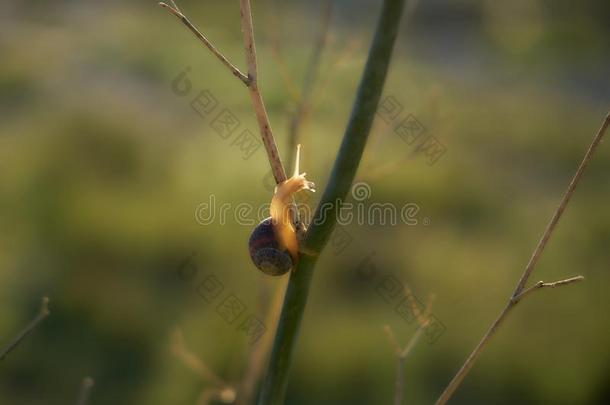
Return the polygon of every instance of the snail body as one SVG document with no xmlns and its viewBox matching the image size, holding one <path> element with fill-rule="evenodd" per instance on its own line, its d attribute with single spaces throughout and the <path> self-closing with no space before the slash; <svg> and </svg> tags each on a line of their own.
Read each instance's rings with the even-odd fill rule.
<svg viewBox="0 0 610 405">
<path fill-rule="evenodd" d="M 305 178 L 306 173 L 299 173 L 300 145 L 298 145 L 295 162 L 295 168 L 293 176 L 277 185 L 271 201 L 270 209 L 271 217 L 267 218 L 257 225 L 253 231 L 249 240 L 249 250 L 251 259 L 257 268 L 267 274 L 272 276 L 283 275 L 296 265 L 299 255 L 299 246 L 296 229 L 293 223 L 291 205 L 293 195 L 302 190 L 308 190 L 314 192 L 314 184 Z"/>
</svg>

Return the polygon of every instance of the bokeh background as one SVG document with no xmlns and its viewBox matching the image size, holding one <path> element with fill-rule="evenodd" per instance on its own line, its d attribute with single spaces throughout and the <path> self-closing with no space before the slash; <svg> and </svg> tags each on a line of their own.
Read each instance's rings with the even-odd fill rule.
<svg viewBox="0 0 610 405">
<path fill-rule="evenodd" d="M 268 278 L 255 270 L 248 259 L 247 242 L 252 226 L 239 225 L 232 217 L 203 226 L 195 219 L 196 208 L 214 195 L 218 203 L 262 205 L 270 200 L 269 167 L 261 148 L 247 160 L 232 139 L 223 139 L 211 126 L 212 115 L 201 118 L 189 104 L 204 89 L 240 120 L 240 128 L 258 133 L 247 92 L 176 19 L 151 1 L 5 1 L 0 12 L 0 343 L 3 347 L 36 314 L 42 295 L 50 296 L 51 315 L 0 365 L 0 404 L 74 404 L 83 376 L 95 378 L 90 404 L 196 404 L 203 390 L 215 386 L 171 351 L 171 332 L 179 328 L 190 351 L 222 379 L 237 386 L 245 374 L 252 346 L 238 324 L 249 314 L 263 320 L 271 298 L 285 280 Z M 350 225 L 340 228 L 352 242 L 343 249 L 330 245 L 317 267 L 294 361 L 288 395 L 288 404 L 389 404 L 393 399 L 395 360 L 382 326 L 388 324 L 403 343 L 415 333 L 416 323 L 406 322 L 376 290 L 383 275 L 394 275 L 424 303 L 434 293 L 433 313 L 446 329 L 434 343 L 422 339 L 406 362 L 406 404 L 432 404 L 503 306 L 589 142 L 610 107 L 610 4 L 606 1 L 541 1 L 422 0 L 402 27 L 384 95 L 393 97 L 446 147 L 446 153 L 433 165 L 378 118 L 357 178 L 371 187 L 369 202 L 419 205 L 418 225 Z M 583 273 L 585 283 L 532 295 L 516 309 L 455 396 L 453 404 L 607 404 L 610 400 L 609 264 L 610 260 L 610 151 L 606 141 L 593 162 L 532 279 L 554 280 Z M 381 1 L 336 1 L 315 84 L 310 112 L 301 129 L 304 168 L 322 190 L 344 130 Z M 291 155 L 289 129 L 320 25 L 325 1 L 258 1 L 253 4 L 260 65 L 260 83 L 284 161 Z M 233 62 L 244 67 L 237 1 L 181 1 L 181 8 Z M 240 319 L 229 325 L 217 312 L 218 304 L 231 293 L 247 308 Z M 225 286 L 217 300 L 209 304 L 196 289 L 210 275 Z M 187 97 L 175 93 L 171 83 L 188 67 L 192 91 Z M 373 265 L 375 277 L 358 277 L 364 263 Z M 313 208 L 319 193 L 307 201 Z"/>
</svg>

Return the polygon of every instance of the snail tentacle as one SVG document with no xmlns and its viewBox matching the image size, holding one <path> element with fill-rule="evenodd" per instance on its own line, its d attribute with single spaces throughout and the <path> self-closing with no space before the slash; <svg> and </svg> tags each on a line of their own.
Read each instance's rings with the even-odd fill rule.
<svg viewBox="0 0 610 405">
<path fill-rule="evenodd" d="M 296 154 L 294 175 L 277 185 L 271 201 L 270 209 L 271 217 L 264 220 L 254 230 L 249 243 L 251 257 L 257 268 L 270 275 L 282 275 L 297 263 L 299 255 L 299 234 L 293 222 L 291 205 L 294 194 L 303 190 L 315 192 L 315 184 L 306 178 L 306 173 L 299 173 L 301 145 L 298 145 Z"/>
</svg>

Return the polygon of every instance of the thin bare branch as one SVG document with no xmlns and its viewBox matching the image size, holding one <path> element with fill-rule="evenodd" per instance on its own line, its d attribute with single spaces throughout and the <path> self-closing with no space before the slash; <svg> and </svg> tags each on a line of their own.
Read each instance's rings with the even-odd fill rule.
<svg viewBox="0 0 610 405">
<path fill-rule="evenodd" d="M 286 290 L 288 279 L 284 278 L 278 283 L 271 302 L 268 308 L 264 323 L 268 328 L 263 335 L 259 342 L 256 343 L 251 352 L 246 371 L 244 375 L 237 400 L 237 404 L 242 405 L 249 405 L 254 403 L 254 398 L 256 391 L 256 387 L 260 381 L 266 366 L 273 341 L 273 337 L 280 314 L 283 298 Z"/>
<path fill-rule="evenodd" d="M 402 405 L 404 396 L 405 367 L 405 363 L 407 358 L 420 339 L 429 324 L 429 320 L 427 320 L 418 327 L 406 346 L 397 353 L 397 369 L 395 389 L 394 405 Z"/>
<path fill-rule="evenodd" d="M 414 312 L 418 324 L 418 328 L 405 347 L 400 353 L 400 357 L 407 358 L 410 353 L 415 346 L 430 323 L 430 316 L 435 296 L 430 294 L 425 310 L 422 312 L 416 304 L 414 297 L 410 289 L 406 288 L 406 290 L 411 298 L 413 307 L 417 308 Z"/>
<path fill-rule="evenodd" d="M 415 316 L 417 322 L 420 327 L 427 326 L 428 322 L 429 322 L 428 318 L 430 314 L 432 305 L 435 297 L 434 295 L 430 295 L 426 306 L 424 310 L 421 309 L 416 300 L 410 288 L 405 287 L 405 294 L 410 305 L 412 311 Z"/>
<path fill-rule="evenodd" d="M 81 385 L 79 395 L 77 400 L 76 405 L 86 405 L 88 402 L 89 397 L 90 393 L 91 390 L 94 385 L 94 380 L 90 377 L 85 377 L 82 382 Z"/>
<path fill-rule="evenodd" d="M 282 22 L 281 11 L 281 6 L 274 0 L 271 1 L 272 7 L 276 12 L 270 14 L 271 21 L 265 24 L 270 30 L 269 34 L 271 46 L 271 54 L 277 67 L 288 94 L 291 100 L 294 104 L 298 103 L 301 97 L 296 81 L 287 64 L 282 52 L 282 40 L 283 38 L 281 30 Z M 292 153 L 292 148 L 289 153 Z"/>
<path fill-rule="evenodd" d="M 530 287 L 525 289 L 518 295 L 513 298 L 514 301 L 518 302 L 528 294 L 534 291 L 544 288 L 553 288 L 562 286 L 570 284 L 584 280 L 584 276 L 576 276 L 570 278 L 553 282 L 546 282 L 540 281 Z"/>
<path fill-rule="evenodd" d="M 178 327 L 172 332 L 171 343 L 171 350 L 189 369 L 198 375 L 204 381 L 210 383 L 213 387 L 204 388 L 197 401 L 197 405 L 206 405 L 216 399 L 224 403 L 230 404 L 234 403 L 237 395 L 236 389 L 221 378 L 203 361 L 195 354 L 188 349 L 185 343 L 182 332 Z"/>
<path fill-rule="evenodd" d="M 265 105 L 260 91 L 258 85 L 258 68 L 256 50 L 253 27 L 251 7 L 249 0 L 240 0 L 241 21 L 245 52 L 248 69 L 248 87 L 261 134 L 276 183 L 280 183 L 286 180 L 286 176 L 273 135 Z"/>
<path fill-rule="evenodd" d="M 289 95 L 291 99 L 294 103 L 298 103 L 301 98 L 301 96 L 298 90 L 293 77 L 289 70 L 285 61 L 282 55 L 279 44 L 277 43 L 277 39 L 274 39 L 274 43 L 271 49 L 275 62 L 283 81 Z"/>
<path fill-rule="evenodd" d="M 524 288 L 532 272 L 547 244 L 554 230 L 570 200 L 581 178 L 593 155 L 600 143 L 610 122 L 610 112 L 595 136 L 578 168 L 567 189 L 558 207 L 550 221 L 532 256 L 518 284 L 513 297 L 518 295 Z"/>
<path fill-rule="evenodd" d="M 248 83 L 248 77 L 243 73 L 222 54 L 219 49 L 214 46 L 200 30 L 195 27 L 193 23 L 181 12 L 174 1 L 171 1 L 172 5 L 169 5 L 163 2 L 157 3 L 162 7 L 166 9 L 175 16 L 199 39 L 222 63 L 230 70 L 232 74 L 242 81 L 247 87 Z"/>
<path fill-rule="evenodd" d="M 178 6 L 177 7 L 177 3 L 173 0 L 170 0 L 170 2 L 173 8 L 180 13 L 182 13 Z"/>
<path fill-rule="evenodd" d="M 400 356 L 402 349 L 396 338 L 396 337 L 392 329 L 389 325 L 385 325 L 384 328 L 384 332 L 386 333 L 388 340 L 394 351 L 397 356 Z"/>
<path fill-rule="evenodd" d="M 404 395 L 405 365 L 405 361 L 429 325 L 429 319 L 434 299 L 433 295 L 430 296 L 424 312 L 419 308 L 413 295 L 409 288 L 404 288 L 418 324 L 418 328 L 405 347 L 403 349 L 398 342 L 393 331 L 389 325 L 384 325 L 384 330 L 392 347 L 394 349 L 397 361 L 397 367 L 395 387 L 394 405 L 401 405 L 403 401 Z"/>
<path fill-rule="evenodd" d="M 22 340 L 26 337 L 37 327 L 39 323 L 47 317 L 50 313 L 48 308 L 49 298 L 44 296 L 42 299 L 41 306 L 39 312 L 30 322 L 9 344 L 5 349 L 0 352 L 0 361 L 4 360 L 4 358 L 20 344 Z"/>
<path fill-rule="evenodd" d="M 435 405 L 445 405 L 460 385 L 490 340 L 495 334 L 515 305 L 525 296 L 535 289 L 571 284 L 583 280 L 580 276 L 574 277 L 554 283 L 538 283 L 526 291 L 525 286 L 556 227 L 586 168 L 592 157 L 602 140 L 610 123 L 610 114 L 609 112 L 593 139 L 571 181 L 558 207 L 554 213 L 531 257 L 510 299 L 500 314 L 492 324 L 479 343 L 472 352 L 436 402 Z"/>
<path fill-rule="evenodd" d="M 406 359 L 411 352 L 420 339 L 422 335 L 425 331 L 429 324 L 429 320 L 426 320 L 423 324 L 419 326 L 405 347 L 400 354 L 400 358 Z"/>
<path fill-rule="evenodd" d="M 388 338 L 390 345 L 394 351 L 396 358 L 397 363 L 396 370 L 395 386 L 394 401 L 394 405 L 401 405 L 403 401 L 404 393 L 404 369 L 405 361 L 406 357 L 402 355 L 403 350 L 398 342 L 394 333 L 392 329 L 389 325 L 384 325 L 384 331 Z"/>
<path fill-rule="evenodd" d="M 394 405 L 402 405 L 404 397 L 404 393 L 405 387 L 404 389 L 405 371 L 405 358 L 401 356 L 398 356 L 397 359 L 395 388 Z"/>
<path fill-rule="evenodd" d="M 339 76 L 341 70 L 347 63 L 352 61 L 355 59 L 354 55 L 361 49 L 362 43 L 357 40 L 353 40 L 343 48 L 337 55 L 323 76 L 320 81 L 320 85 L 317 86 L 316 94 L 312 96 L 309 112 L 311 114 L 314 110 L 318 108 L 328 93 L 329 89 L 334 88 L 330 84 L 337 80 L 337 76 Z"/>
<path fill-rule="evenodd" d="M 171 349 L 174 355 L 178 357 L 187 367 L 200 376 L 202 380 L 213 384 L 216 388 L 229 386 L 226 382 L 211 370 L 211 368 L 196 355 L 187 348 L 182 333 L 180 329 L 175 329 L 172 335 Z"/>
<path fill-rule="evenodd" d="M 273 135 L 267 112 L 264 103 L 262 96 L 258 87 L 258 70 L 254 37 L 252 19 L 251 9 L 249 0 L 240 0 L 241 21 L 248 71 L 247 75 L 243 73 L 222 54 L 190 21 L 179 9 L 172 0 L 172 5 L 162 2 L 158 4 L 166 9 L 180 20 L 234 75 L 248 87 L 260 130 L 262 139 L 266 150 L 274 178 L 278 184 L 286 180 L 286 176 Z"/>
<path fill-rule="evenodd" d="M 248 68 L 248 75 L 251 81 L 256 82 L 258 74 L 258 68 L 256 48 L 254 37 L 251 5 L 249 0 L 240 0 L 241 23 L 244 45 L 246 56 L 246 60 Z"/>
</svg>

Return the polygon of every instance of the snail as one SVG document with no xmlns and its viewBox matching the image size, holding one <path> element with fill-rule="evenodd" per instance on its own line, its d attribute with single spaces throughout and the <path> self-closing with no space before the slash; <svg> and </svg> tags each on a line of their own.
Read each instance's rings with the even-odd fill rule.
<svg viewBox="0 0 610 405">
<path fill-rule="evenodd" d="M 300 155 L 300 145 L 297 145 L 294 173 L 291 177 L 276 186 L 270 205 L 270 217 L 265 219 L 256 226 L 249 239 L 249 250 L 250 256 L 255 266 L 264 273 L 273 276 L 283 275 L 296 265 L 299 255 L 299 244 L 297 230 L 294 224 L 291 206 L 294 194 L 302 190 L 307 190 L 315 192 L 315 184 L 305 179 L 306 173 L 299 173 Z"/>
</svg>

